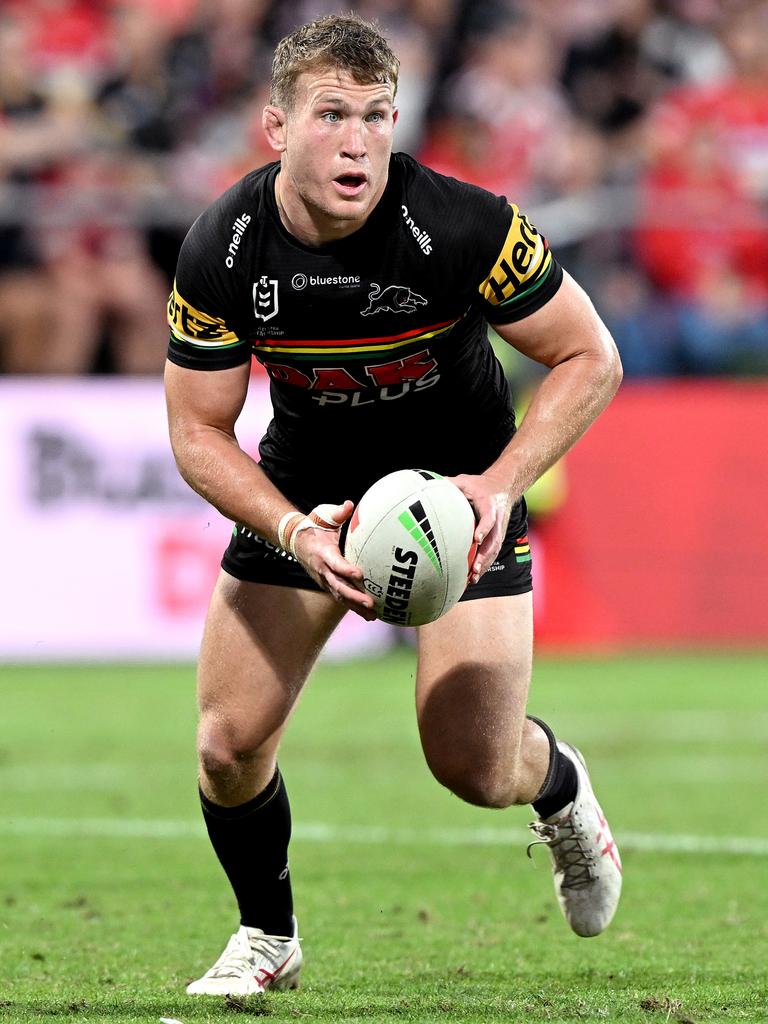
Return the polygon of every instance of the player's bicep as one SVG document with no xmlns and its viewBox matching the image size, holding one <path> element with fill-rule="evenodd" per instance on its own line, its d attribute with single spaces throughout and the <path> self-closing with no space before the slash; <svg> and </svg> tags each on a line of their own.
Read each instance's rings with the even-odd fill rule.
<svg viewBox="0 0 768 1024">
<path fill-rule="evenodd" d="M 201 431 L 214 430 L 233 436 L 235 424 L 244 404 L 248 389 L 250 366 L 248 362 L 226 369 L 205 371 L 189 369 L 167 360 L 165 372 L 165 390 L 171 440 L 187 438 Z"/>
<path fill-rule="evenodd" d="M 543 305 L 524 319 L 504 324 L 492 324 L 501 338 L 528 357 L 550 368 L 574 356 L 587 355 L 610 361 L 618 360 L 618 354 L 612 338 L 587 295 L 571 276 L 564 272 L 562 283 L 553 296 Z"/>
</svg>

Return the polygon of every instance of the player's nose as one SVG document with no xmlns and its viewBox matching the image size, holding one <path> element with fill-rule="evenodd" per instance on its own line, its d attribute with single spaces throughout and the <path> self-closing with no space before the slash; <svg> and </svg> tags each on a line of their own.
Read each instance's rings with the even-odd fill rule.
<svg viewBox="0 0 768 1024">
<path fill-rule="evenodd" d="M 364 126 L 360 123 L 356 122 L 350 118 L 345 124 L 345 130 L 341 142 L 341 155 L 350 159 L 359 160 L 366 154 L 366 147 L 364 131 Z"/>
</svg>

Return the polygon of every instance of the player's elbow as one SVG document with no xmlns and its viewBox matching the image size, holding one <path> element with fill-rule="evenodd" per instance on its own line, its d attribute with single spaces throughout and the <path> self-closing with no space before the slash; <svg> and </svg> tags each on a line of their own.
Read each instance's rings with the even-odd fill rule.
<svg viewBox="0 0 768 1024">
<path fill-rule="evenodd" d="M 195 465 L 209 449 L 215 432 L 213 428 L 195 421 L 178 418 L 170 423 L 169 433 L 172 450 L 179 468 L 183 472 L 184 467 Z"/>
<path fill-rule="evenodd" d="M 623 378 L 623 366 L 618 349 L 612 340 L 611 344 L 605 358 L 605 375 L 607 387 L 611 395 L 615 394 L 622 382 Z"/>
<path fill-rule="evenodd" d="M 171 448 L 179 471 L 186 480 L 185 471 L 192 459 L 192 454 L 196 447 L 194 437 L 183 423 L 179 421 L 171 422 L 169 433 Z"/>
<path fill-rule="evenodd" d="M 591 353 L 594 369 L 595 387 L 609 400 L 616 393 L 623 379 L 623 366 L 617 346 L 608 332 L 604 330 L 598 344 L 594 346 Z"/>
</svg>

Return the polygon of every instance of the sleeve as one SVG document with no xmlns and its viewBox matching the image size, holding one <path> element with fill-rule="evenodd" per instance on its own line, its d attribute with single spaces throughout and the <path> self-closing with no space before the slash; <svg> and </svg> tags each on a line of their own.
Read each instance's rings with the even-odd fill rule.
<svg viewBox="0 0 768 1024">
<path fill-rule="evenodd" d="M 492 324 L 510 323 L 525 318 L 546 304 L 556 293 L 562 281 L 563 273 L 562 268 L 550 251 L 547 241 L 514 204 L 505 204 L 508 227 L 504 240 L 487 275 L 478 286 L 477 304 L 488 322 Z"/>
<path fill-rule="evenodd" d="M 236 307 L 234 299 L 235 277 L 226 278 L 212 262 L 211 252 L 219 252 L 220 246 L 211 244 L 214 240 L 205 213 L 191 228 L 181 248 L 172 292 L 168 300 L 167 315 L 170 332 L 168 359 L 175 364 L 191 369 L 212 370 L 231 368 L 251 360 L 251 344 L 239 336 L 236 324 Z"/>
</svg>

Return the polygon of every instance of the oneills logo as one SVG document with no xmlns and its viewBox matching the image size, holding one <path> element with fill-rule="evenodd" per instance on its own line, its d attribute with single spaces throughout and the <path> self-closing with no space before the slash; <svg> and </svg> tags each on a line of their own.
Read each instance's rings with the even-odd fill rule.
<svg viewBox="0 0 768 1024">
<path fill-rule="evenodd" d="M 234 265 L 234 258 L 236 255 L 243 236 L 251 219 L 250 215 L 243 213 L 235 221 L 232 226 L 233 233 L 231 241 L 228 248 L 228 254 L 225 259 L 225 264 L 230 270 Z"/>
<path fill-rule="evenodd" d="M 410 214 L 407 206 L 404 203 L 401 207 L 402 215 L 406 225 L 410 230 L 416 240 L 424 255 L 430 255 L 432 251 L 432 241 L 431 237 L 426 230 L 422 230 L 414 221 Z"/>
<path fill-rule="evenodd" d="M 278 281 L 274 279 L 268 279 L 265 275 L 260 277 L 259 281 L 254 283 L 253 288 L 254 313 L 256 318 L 266 321 L 272 318 L 278 311 Z"/>
</svg>

